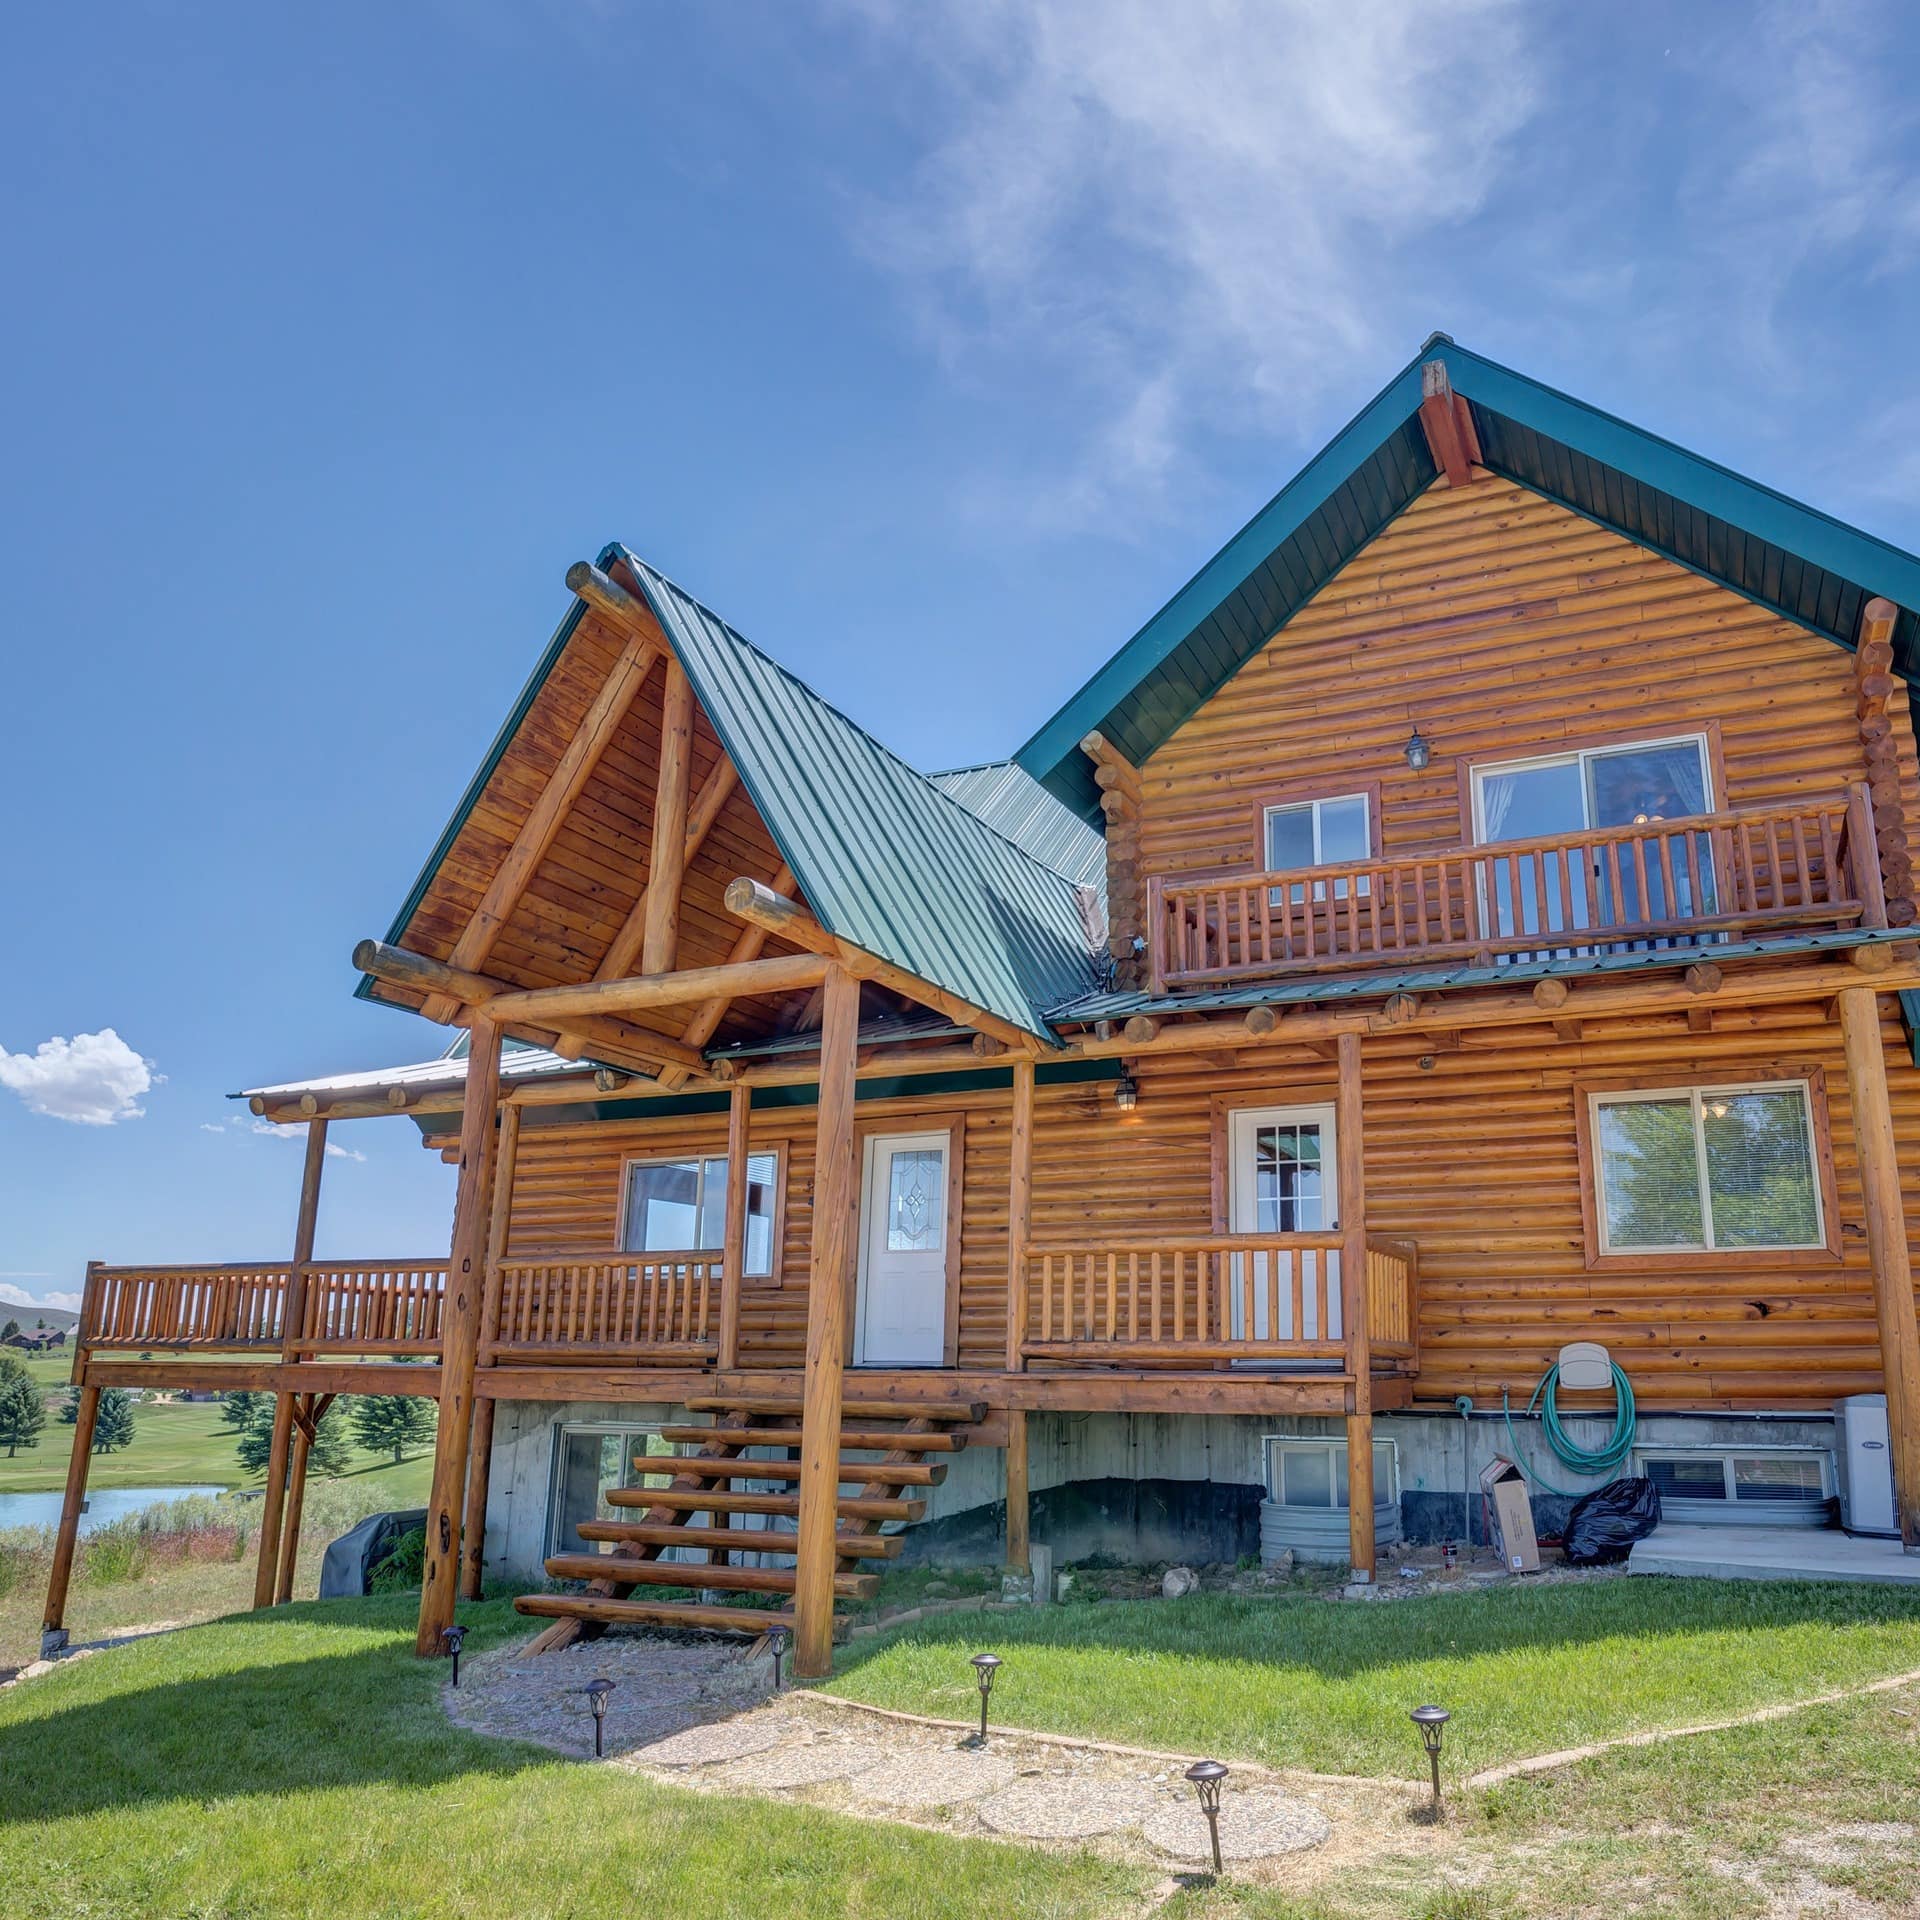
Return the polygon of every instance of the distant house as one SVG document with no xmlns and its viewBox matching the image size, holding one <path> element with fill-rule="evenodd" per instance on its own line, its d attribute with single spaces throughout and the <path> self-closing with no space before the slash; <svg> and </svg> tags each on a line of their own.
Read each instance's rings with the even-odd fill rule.
<svg viewBox="0 0 1920 1920">
<path fill-rule="evenodd" d="M 43 1330 L 30 1333 L 17 1333 L 7 1336 L 0 1344 L 10 1348 L 30 1352 L 38 1352 L 64 1346 L 66 1342 L 66 1333 L 62 1330 Z"/>
</svg>

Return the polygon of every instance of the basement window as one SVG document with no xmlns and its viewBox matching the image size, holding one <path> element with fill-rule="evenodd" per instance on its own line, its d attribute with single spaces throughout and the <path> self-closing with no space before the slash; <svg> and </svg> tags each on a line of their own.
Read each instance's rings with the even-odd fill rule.
<svg viewBox="0 0 1920 1920">
<path fill-rule="evenodd" d="M 675 1450 L 653 1427 L 593 1425 L 563 1425 L 556 1428 L 551 1493 L 548 1505 L 548 1554 L 615 1550 L 610 1546 L 582 1540 L 576 1530 L 582 1521 L 639 1518 L 635 1510 L 616 1508 L 606 1497 L 611 1490 L 643 1486 L 667 1486 L 672 1473 L 655 1469 L 652 1463 Z"/>
<path fill-rule="evenodd" d="M 1267 1498 L 1286 1507 L 1342 1511 L 1349 1507 L 1348 1449 L 1345 1441 L 1272 1435 L 1265 1438 Z M 1397 1444 L 1389 1439 L 1374 1442 L 1374 1506 L 1378 1509 L 1398 1506 Z"/>
<path fill-rule="evenodd" d="M 1664 1517 L 1685 1521 L 1735 1524 L 1824 1525 L 1833 1484 L 1832 1457 L 1825 1451 L 1759 1447 L 1746 1449 L 1647 1449 L 1636 1453 L 1635 1470 L 1652 1481 L 1660 1493 Z"/>
</svg>

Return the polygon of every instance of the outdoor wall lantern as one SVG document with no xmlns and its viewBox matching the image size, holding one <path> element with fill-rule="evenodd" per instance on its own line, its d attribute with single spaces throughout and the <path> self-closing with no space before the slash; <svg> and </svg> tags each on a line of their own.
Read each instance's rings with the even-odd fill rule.
<svg viewBox="0 0 1920 1920">
<path fill-rule="evenodd" d="M 774 1691 L 782 1691 L 783 1681 L 782 1674 L 783 1660 L 790 1642 L 790 1630 L 783 1625 L 775 1625 L 768 1630 L 767 1638 L 773 1662 Z"/>
<path fill-rule="evenodd" d="M 1449 1710 L 1430 1704 L 1421 1706 L 1411 1711 L 1410 1717 L 1419 1730 L 1430 1762 L 1432 1781 L 1432 1816 L 1438 1820 L 1442 1811 L 1440 1767 L 1444 1729 L 1450 1718 Z"/>
<path fill-rule="evenodd" d="M 459 1681 L 459 1659 L 467 1628 L 456 1624 L 442 1629 L 441 1642 L 443 1652 L 451 1658 L 451 1684 L 457 1688 Z"/>
<path fill-rule="evenodd" d="M 1415 772 L 1423 771 L 1429 765 L 1431 754 L 1430 743 L 1421 735 L 1416 722 L 1404 749 L 1405 760 L 1410 769 Z"/>
<path fill-rule="evenodd" d="M 997 1671 L 1002 1664 L 1000 1657 L 990 1653 L 981 1653 L 971 1657 L 970 1663 L 976 1671 L 980 1698 L 980 1716 L 979 1729 L 972 1744 L 983 1747 L 987 1739 L 988 1704 Z"/>
<path fill-rule="evenodd" d="M 617 1683 L 611 1678 L 603 1675 L 592 1679 L 585 1688 L 594 1722 L 594 1753 L 596 1760 L 604 1756 L 604 1724 L 610 1695 Z"/>
<path fill-rule="evenodd" d="M 1122 1113 L 1132 1113 L 1137 1107 L 1139 1091 L 1137 1079 L 1129 1072 L 1123 1069 L 1113 1088 L 1113 1099 L 1116 1110 Z"/>
<path fill-rule="evenodd" d="M 1218 1821 L 1223 1783 L 1229 1771 L 1226 1765 L 1215 1760 L 1200 1760 L 1186 1770 L 1185 1777 L 1194 1786 L 1209 1828 L 1213 1868 L 1216 1878 L 1222 1874 L 1223 1866 L 1219 1840 Z"/>
</svg>

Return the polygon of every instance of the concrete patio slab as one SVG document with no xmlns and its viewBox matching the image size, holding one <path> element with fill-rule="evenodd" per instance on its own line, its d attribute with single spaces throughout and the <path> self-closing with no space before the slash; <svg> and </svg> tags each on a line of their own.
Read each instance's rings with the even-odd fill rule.
<svg viewBox="0 0 1920 1920">
<path fill-rule="evenodd" d="M 1629 1573 L 1737 1579 L 1872 1582 L 1920 1585 L 1920 1554 L 1905 1554 L 1898 1541 L 1850 1536 L 1836 1529 L 1818 1530 L 1663 1523 L 1633 1547 L 1627 1564 Z"/>
</svg>

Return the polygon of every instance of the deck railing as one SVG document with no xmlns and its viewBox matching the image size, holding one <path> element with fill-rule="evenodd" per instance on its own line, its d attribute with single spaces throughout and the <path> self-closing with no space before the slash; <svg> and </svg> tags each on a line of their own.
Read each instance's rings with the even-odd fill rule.
<svg viewBox="0 0 1920 1920">
<path fill-rule="evenodd" d="M 1153 1364 L 1247 1360 L 1343 1361 L 1348 1351 L 1341 1269 L 1342 1234 L 1333 1232 L 1152 1237 L 1029 1246 L 1022 1256 L 1027 1305 L 1022 1355 L 1043 1362 L 1139 1362 Z M 1410 1242 L 1369 1235 L 1366 1295 L 1371 1345 L 1388 1359 L 1413 1359 L 1416 1339 L 1416 1262 Z"/>
<path fill-rule="evenodd" d="M 308 1262 L 300 1346 L 317 1353 L 369 1353 L 437 1356 L 440 1350 L 442 1309 L 448 1270 L 446 1258 L 436 1260 Z"/>
<path fill-rule="evenodd" d="M 1870 796 L 1862 783 L 1841 798 L 1455 848 L 1388 859 L 1223 877 L 1148 880 L 1149 963 L 1153 990 L 1240 978 L 1349 967 L 1451 960 L 1489 965 L 1504 957 L 1703 943 L 1755 934 L 1886 925 Z"/>
<path fill-rule="evenodd" d="M 483 1358 L 495 1363 L 522 1360 L 702 1361 L 718 1353 L 723 1260 L 719 1253 L 681 1253 L 666 1255 L 607 1254 L 585 1259 L 498 1261 L 494 1266 Z"/>
</svg>

